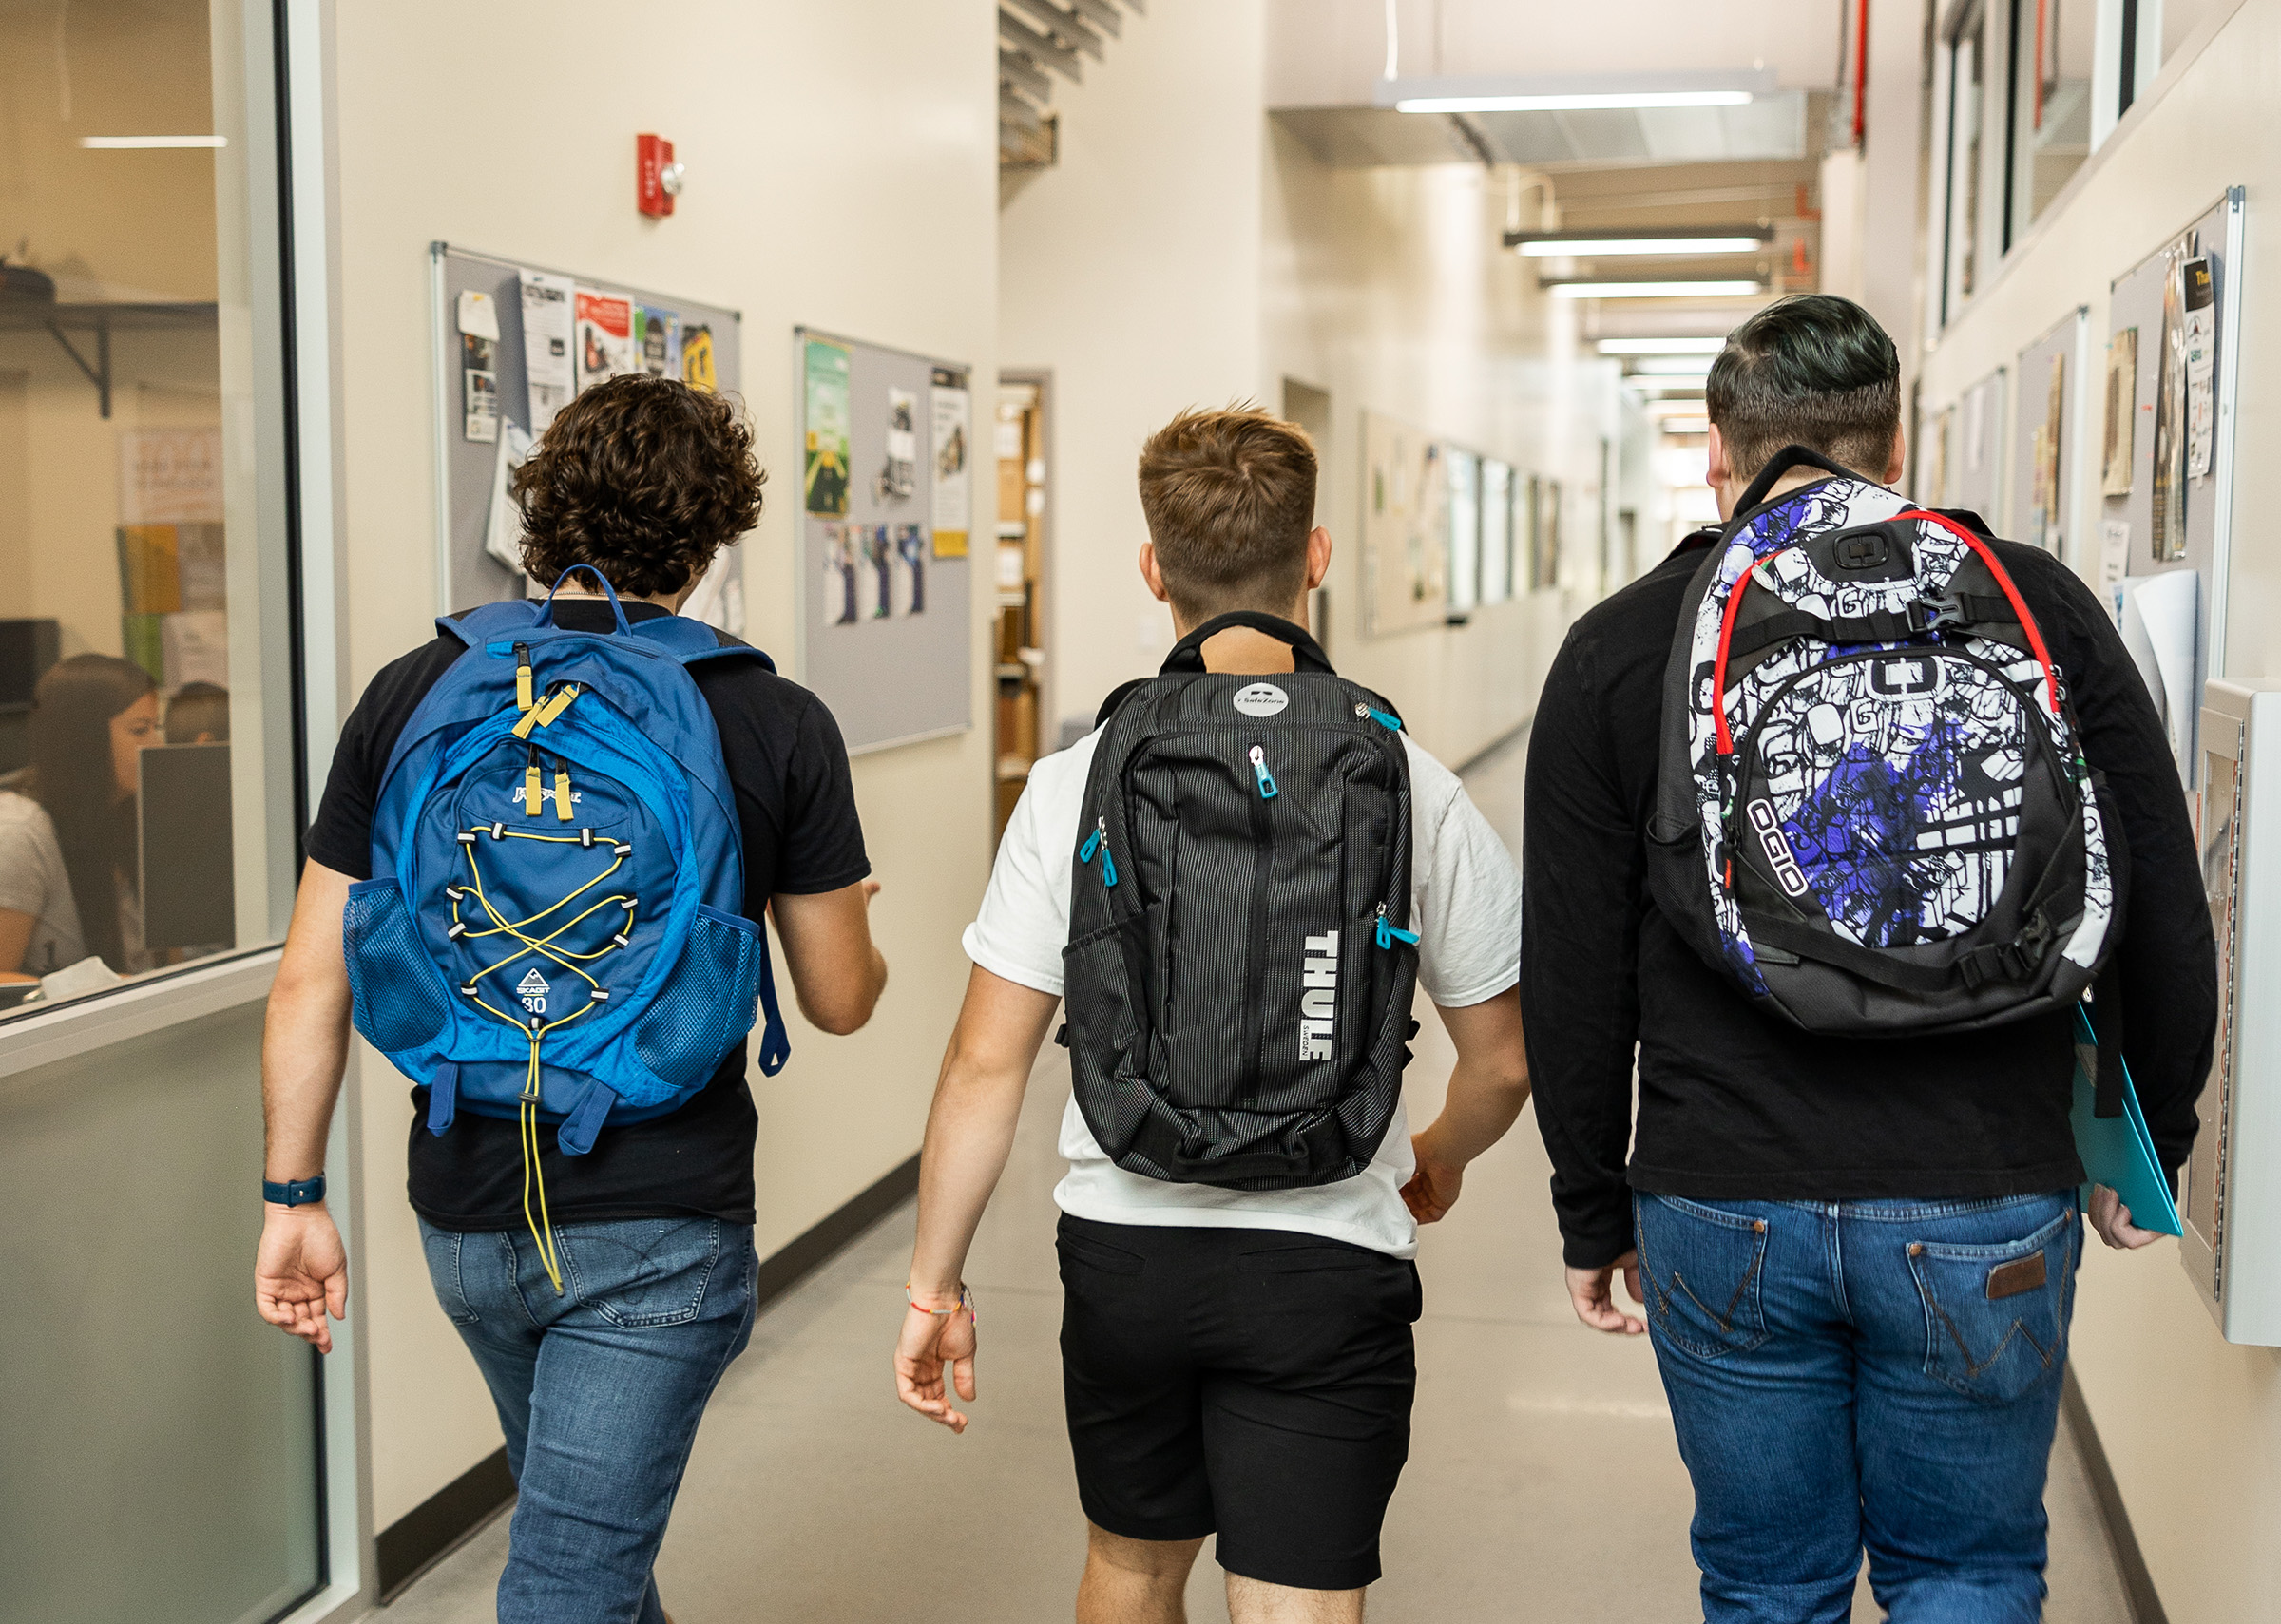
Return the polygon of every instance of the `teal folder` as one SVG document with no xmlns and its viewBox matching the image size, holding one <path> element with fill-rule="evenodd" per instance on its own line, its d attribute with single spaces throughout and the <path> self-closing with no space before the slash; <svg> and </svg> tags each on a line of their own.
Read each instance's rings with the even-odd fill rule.
<svg viewBox="0 0 2281 1624">
<path fill-rule="evenodd" d="M 2095 1116 L 2097 1039 L 2084 1006 L 2077 1005 L 2079 1030 L 2071 1122 L 2080 1156 L 2088 1176 L 2080 1193 L 2087 1213 L 2093 1182 L 2114 1188 L 2130 1213 L 2130 1221 L 2138 1228 L 2176 1236 L 2183 1232 L 2167 1179 L 2156 1157 L 2126 1064 L 2124 1068 L 2123 1115 L 2106 1119 Z"/>
</svg>

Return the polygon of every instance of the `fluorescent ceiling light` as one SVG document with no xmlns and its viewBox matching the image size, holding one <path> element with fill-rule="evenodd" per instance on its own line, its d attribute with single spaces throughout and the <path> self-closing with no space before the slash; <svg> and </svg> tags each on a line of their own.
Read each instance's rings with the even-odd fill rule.
<svg viewBox="0 0 2281 1624">
<path fill-rule="evenodd" d="M 1427 96 L 1398 99 L 1393 105 L 1397 111 L 1424 113 L 1472 113 L 1724 106 L 1749 105 L 1754 98 L 1749 90 L 1649 90 L 1540 94 Z"/>
<path fill-rule="evenodd" d="M 1768 245 L 1755 236 L 1707 236 L 1695 238 L 1658 239 L 1654 238 L 1612 239 L 1553 238 L 1525 240 L 1516 245 L 1524 257 L 1661 255 L 1668 256 L 1755 253 Z"/>
<path fill-rule="evenodd" d="M 1599 353 L 1605 355 L 1715 355 L 1725 347 L 1726 338 L 1695 336 L 1664 338 L 1602 338 L 1597 341 Z"/>
<path fill-rule="evenodd" d="M 80 144 L 85 149 L 136 150 L 150 149 L 220 148 L 227 146 L 227 138 L 220 135 L 90 136 L 81 138 Z"/>
<path fill-rule="evenodd" d="M 1765 285 L 1754 279 L 1633 281 L 1566 280 L 1543 279 L 1539 284 L 1554 297 L 1562 299 L 1755 296 L 1766 292 Z"/>
<path fill-rule="evenodd" d="M 1658 401 L 1645 403 L 1643 410 L 1652 415 L 1705 416 L 1705 405 L 1700 401 Z"/>
<path fill-rule="evenodd" d="M 1692 377 L 1699 380 L 1707 375 L 1710 364 L 1701 356 L 1677 355 L 1639 358 L 1632 363 L 1633 372 L 1638 374 L 1676 378 Z"/>
<path fill-rule="evenodd" d="M 1663 419 L 1659 426 L 1662 431 L 1668 434 L 1706 434 L 1710 426 L 1706 416 L 1698 415 L 1691 418 L 1670 417 Z"/>
</svg>

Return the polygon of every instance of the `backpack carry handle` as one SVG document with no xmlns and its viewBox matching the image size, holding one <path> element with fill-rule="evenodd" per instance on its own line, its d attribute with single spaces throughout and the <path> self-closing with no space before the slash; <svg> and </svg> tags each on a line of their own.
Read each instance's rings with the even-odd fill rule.
<svg viewBox="0 0 2281 1624">
<path fill-rule="evenodd" d="M 1160 668 L 1160 674 L 1203 673 L 1202 643 L 1222 631 L 1240 626 L 1260 632 L 1293 648 L 1294 668 L 1332 674 L 1332 668 L 1317 643 L 1305 628 L 1282 617 L 1253 610 L 1236 610 L 1214 617 L 1192 630 L 1175 645 Z"/>
<path fill-rule="evenodd" d="M 1747 513 L 1763 503 L 1774 483 L 1791 468 L 1802 463 L 1810 464 L 1838 477 L 1865 478 L 1855 470 L 1849 469 L 1808 447 L 1793 443 L 1774 454 L 1757 473 L 1733 509 L 1738 515 Z"/>
<path fill-rule="evenodd" d="M 556 598 L 565 583 L 575 574 L 582 570 L 592 576 L 601 585 L 610 604 L 619 635 L 633 636 L 633 628 L 610 582 L 593 564 L 576 564 L 563 571 L 542 605 L 534 621 L 534 626 L 554 627 L 553 609 Z"/>
</svg>

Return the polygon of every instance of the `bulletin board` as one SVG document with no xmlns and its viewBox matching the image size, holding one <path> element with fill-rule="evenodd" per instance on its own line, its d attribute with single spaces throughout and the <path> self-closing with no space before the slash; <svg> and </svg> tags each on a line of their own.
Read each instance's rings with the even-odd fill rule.
<svg viewBox="0 0 2281 1624">
<path fill-rule="evenodd" d="M 571 390 L 592 380 L 618 371 L 653 370 L 734 394 L 740 389 L 740 315 L 734 310 L 546 269 L 438 241 L 431 244 L 431 315 L 435 358 L 437 456 L 437 603 L 446 613 L 527 594 L 527 577 L 501 557 L 520 529 L 504 496 L 503 452 L 510 464 L 519 439 L 536 431 L 523 295 L 526 272 L 539 278 L 540 290 L 568 291 L 559 315 L 570 334 L 573 352 L 553 363 L 567 368 Z M 715 569 L 683 611 L 731 631 L 742 631 L 741 579 L 735 569 Z M 497 335 L 486 352 L 460 331 L 463 293 L 487 295 Z M 546 421 L 563 402 L 548 395 L 547 368 L 543 365 L 535 414 Z M 579 353 L 579 292 L 589 296 L 586 320 L 595 353 Z M 623 336 L 604 330 L 623 312 L 629 325 Z M 545 332 L 546 317 L 534 304 L 530 331 Z M 642 344 L 630 326 L 637 311 L 642 324 Z"/>
<path fill-rule="evenodd" d="M 2007 369 L 2000 367 L 1965 391 L 1956 403 L 1946 461 L 1946 491 L 1941 506 L 1975 512 L 1991 525 L 2002 524 L 2004 453 L 2007 445 L 2006 415 Z"/>
<path fill-rule="evenodd" d="M 972 725 L 970 535 L 974 433 L 968 367 L 796 328 L 792 352 L 800 474 L 799 678 L 829 705 L 852 753 L 891 747 L 961 731 Z"/>
<path fill-rule="evenodd" d="M 2196 788 L 2199 697 L 2207 676 L 2224 671 L 2225 605 L 2233 497 L 2240 297 L 2238 267 L 2244 232 L 2244 192 L 2236 186 L 2180 233 L 2111 284 L 2107 361 L 2114 384 L 2102 392 L 2099 583 L 2160 710 L 2186 786 Z"/>
<path fill-rule="evenodd" d="M 1374 637 L 1444 624 L 1447 617 L 1448 489 L 1445 448 L 1432 435 L 1383 413 L 1363 411 L 1362 540 L 1366 634 Z"/>
<path fill-rule="evenodd" d="M 2019 353 L 2019 403 L 2012 432 L 2012 496 L 2008 517 L 1983 512 L 2005 536 L 2068 559 L 2078 543 L 2076 521 L 2079 458 L 2083 444 L 2081 401 L 2087 369 L 2088 306 L 2080 306 Z"/>
</svg>

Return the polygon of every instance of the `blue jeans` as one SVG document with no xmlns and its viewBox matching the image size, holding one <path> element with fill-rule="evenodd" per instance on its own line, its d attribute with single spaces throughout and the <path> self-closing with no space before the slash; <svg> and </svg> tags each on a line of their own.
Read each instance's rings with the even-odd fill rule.
<svg viewBox="0 0 2281 1624">
<path fill-rule="evenodd" d="M 1692 1537 L 1709 1624 L 1844 1624 L 1866 1544 L 1874 1595 L 1897 1624 L 2032 1624 L 2041 1616 L 2047 1536 L 2042 1493 L 2057 1418 L 2082 1225 L 2075 1192 L 1987 1201 L 1700 1202 L 1643 1194 L 1636 1198 L 1637 1234 L 1651 1335 L 1697 1502 Z"/>
<path fill-rule="evenodd" d="M 727 1365 L 746 1345 L 754 1316 L 755 1257 L 751 1227 L 706 1218 L 656 1218 L 555 1226 L 565 1290 L 557 1296 L 527 1232 L 449 1232 L 421 1222 L 427 1262 L 439 1301 L 474 1357 L 494 1398 L 519 1495 L 496 1605 L 500 1624 L 663 1624 L 652 1569 L 703 1408 Z"/>
</svg>

